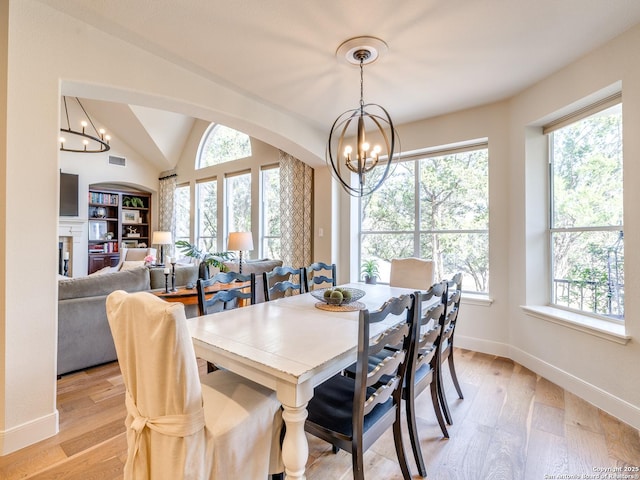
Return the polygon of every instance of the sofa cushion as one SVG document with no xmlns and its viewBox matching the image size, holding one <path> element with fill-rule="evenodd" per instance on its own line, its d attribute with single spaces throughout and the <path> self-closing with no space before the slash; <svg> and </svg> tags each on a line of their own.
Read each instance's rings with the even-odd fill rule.
<svg viewBox="0 0 640 480">
<path fill-rule="evenodd" d="M 63 300 L 95 296 L 107 295 L 116 290 L 123 290 L 130 292 L 150 289 L 150 281 L 149 272 L 146 267 L 140 267 L 135 269 L 123 271 L 102 274 L 102 275 L 71 278 L 58 281 L 58 299 Z"/>
</svg>

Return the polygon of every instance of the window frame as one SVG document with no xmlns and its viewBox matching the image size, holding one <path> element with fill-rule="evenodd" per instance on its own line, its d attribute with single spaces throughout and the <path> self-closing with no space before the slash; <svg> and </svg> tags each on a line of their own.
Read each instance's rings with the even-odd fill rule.
<svg viewBox="0 0 640 480">
<path fill-rule="evenodd" d="M 421 238 L 426 235 L 471 234 L 483 234 L 487 236 L 487 272 L 490 272 L 490 220 L 489 197 L 490 155 L 488 138 L 483 138 L 416 151 L 400 156 L 393 165 L 404 162 L 414 162 L 413 175 L 414 180 L 413 189 L 414 214 L 413 229 L 409 230 L 363 230 L 362 205 L 362 198 L 358 199 L 357 213 L 358 217 L 358 240 L 357 251 L 358 259 L 357 268 L 360 273 L 363 257 L 362 246 L 367 235 L 403 235 L 412 236 L 413 248 L 412 256 L 421 257 Z M 487 150 L 487 188 L 486 192 L 487 216 L 487 229 L 481 229 L 439 230 L 429 229 L 423 229 L 421 223 L 422 214 L 421 210 L 420 185 L 420 164 L 421 160 L 479 150 Z M 465 293 L 488 299 L 490 292 L 490 281 L 487 281 L 486 291 L 465 290 Z M 486 277 L 490 279 L 490 274 Z"/>
<path fill-rule="evenodd" d="M 548 214 L 547 227 L 546 232 L 548 253 L 546 261 L 547 265 L 547 274 L 546 281 L 548 289 L 548 308 L 566 311 L 571 318 L 578 318 L 582 316 L 610 323 L 614 325 L 624 326 L 625 322 L 624 305 L 622 319 L 588 310 L 579 309 L 557 303 L 555 291 L 556 287 L 554 249 L 554 233 L 614 232 L 622 232 L 622 241 L 624 247 L 624 195 L 622 199 L 621 225 L 611 225 L 558 227 L 554 226 L 555 210 L 554 171 L 554 147 L 553 136 L 555 132 L 579 122 L 615 106 L 620 106 L 620 115 L 622 121 L 622 92 L 617 92 L 600 100 L 577 109 L 559 118 L 548 123 L 542 127 L 542 134 L 546 137 L 548 170 L 547 175 L 548 193 L 546 198 Z M 622 156 L 621 168 L 624 172 L 624 138 L 622 138 L 620 152 Z M 621 195 L 624 189 L 624 175 L 621 180 Z M 624 271 L 624 257 L 622 263 Z M 585 319 L 586 324 L 591 323 Z M 622 288 L 624 293 L 624 282 Z"/>
</svg>

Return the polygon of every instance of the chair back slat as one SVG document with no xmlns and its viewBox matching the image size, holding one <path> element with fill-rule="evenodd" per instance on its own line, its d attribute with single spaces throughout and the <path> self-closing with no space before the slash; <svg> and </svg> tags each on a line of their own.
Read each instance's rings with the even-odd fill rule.
<svg viewBox="0 0 640 480">
<path fill-rule="evenodd" d="M 265 302 L 290 295 L 299 294 L 304 292 L 303 280 L 304 274 L 302 268 L 295 268 L 286 266 L 275 267 L 271 272 L 263 272 L 263 281 Z"/>
<path fill-rule="evenodd" d="M 388 382 L 380 386 L 370 395 L 366 398 L 364 405 L 364 415 L 369 414 L 378 404 L 382 404 L 389 400 L 395 391 L 399 388 L 401 380 L 399 376 L 392 376 Z"/>
<path fill-rule="evenodd" d="M 315 262 L 308 266 L 303 268 L 304 289 L 307 293 L 317 285 L 326 284 L 330 284 L 335 287 L 336 285 L 336 264 L 328 264 L 321 262 Z"/>
<path fill-rule="evenodd" d="M 198 279 L 196 287 L 197 289 L 199 314 L 204 315 L 211 313 L 213 308 L 217 305 L 222 305 L 221 309 L 225 310 L 237 307 L 239 300 L 249 300 L 252 305 L 255 304 L 256 299 L 255 294 L 255 288 L 256 282 L 254 273 L 244 275 L 237 272 L 222 272 L 206 280 L 202 279 Z M 234 282 L 249 283 L 249 287 L 243 287 L 231 288 L 213 293 L 207 292 L 207 288 L 219 284 L 233 284 Z"/>
</svg>

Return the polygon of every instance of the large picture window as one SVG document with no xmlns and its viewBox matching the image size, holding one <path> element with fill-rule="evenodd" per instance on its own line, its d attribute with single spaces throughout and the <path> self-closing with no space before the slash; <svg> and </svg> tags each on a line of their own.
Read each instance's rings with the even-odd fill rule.
<svg viewBox="0 0 640 480">
<path fill-rule="evenodd" d="M 230 232 L 251 232 L 251 213 L 252 209 L 251 200 L 251 172 L 243 173 L 230 175 L 225 178 L 225 198 L 226 216 L 227 234 Z"/>
<path fill-rule="evenodd" d="M 190 186 L 188 184 L 177 186 L 175 190 L 175 204 L 176 226 L 176 240 L 190 241 Z"/>
<path fill-rule="evenodd" d="M 278 165 L 270 167 L 265 167 L 261 170 L 262 220 L 262 244 L 261 257 L 281 259 L 280 240 L 280 170 Z"/>
<path fill-rule="evenodd" d="M 213 123 L 208 129 L 202 139 L 196 159 L 196 169 L 204 168 L 222 163 L 231 161 L 242 158 L 250 157 L 252 154 L 250 137 L 243 133 L 225 126 Z"/>
<path fill-rule="evenodd" d="M 197 216 L 196 243 L 198 248 L 204 251 L 214 252 L 218 251 L 217 248 L 217 179 L 203 181 L 196 183 L 196 194 Z"/>
<path fill-rule="evenodd" d="M 369 196 L 361 198 L 360 262 L 371 259 L 377 260 L 380 271 L 380 281 L 388 283 L 390 276 L 390 262 L 392 258 L 419 257 L 435 261 L 434 279 L 447 278 L 460 271 L 464 275 L 463 286 L 466 291 L 487 293 L 489 280 L 488 241 L 489 214 L 488 209 L 488 147 L 484 144 L 476 145 L 452 149 L 401 160 L 395 166 L 393 172 L 380 189 Z"/>
<path fill-rule="evenodd" d="M 624 274 L 622 104 L 617 103 L 587 115 L 580 115 L 571 123 L 554 128 L 546 128 L 544 133 L 549 133 L 550 157 L 550 240 L 551 301 L 553 305 L 604 316 L 620 320 L 624 319 Z"/>
</svg>

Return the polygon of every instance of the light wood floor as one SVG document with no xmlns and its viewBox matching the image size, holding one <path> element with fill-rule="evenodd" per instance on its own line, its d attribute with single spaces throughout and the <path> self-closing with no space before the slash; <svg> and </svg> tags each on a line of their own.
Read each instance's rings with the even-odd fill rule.
<svg viewBox="0 0 640 480">
<path fill-rule="evenodd" d="M 434 416 L 428 392 L 418 398 L 419 426 L 429 478 L 436 480 L 459 479 L 541 480 L 556 478 L 591 478 L 597 468 L 622 467 L 621 471 L 600 478 L 640 478 L 640 472 L 625 472 L 624 468 L 640 467 L 640 437 L 637 431 L 568 392 L 507 359 L 456 349 L 456 364 L 465 396 L 465 400 L 458 400 L 445 368 L 445 377 L 454 423 L 449 429 L 450 440 L 443 439 Z M 0 478 L 8 480 L 21 479 L 57 479 L 96 480 L 121 479 L 126 454 L 124 390 L 117 362 L 63 377 L 58 383 L 58 407 L 60 414 L 60 434 L 0 459 Z M 327 444 L 310 436 L 310 451 L 307 480 L 332 480 L 351 479 L 351 458 L 344 451 L 334 455 Z M 389 480 L 402 478 L 396 459 L 391 434 L 386 434 L 365 455 L 367 480 Z M 411 467 L 415 478 L 420 478 L 412 460 Z"/>
</svg>

